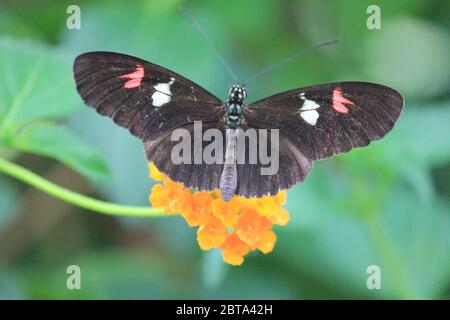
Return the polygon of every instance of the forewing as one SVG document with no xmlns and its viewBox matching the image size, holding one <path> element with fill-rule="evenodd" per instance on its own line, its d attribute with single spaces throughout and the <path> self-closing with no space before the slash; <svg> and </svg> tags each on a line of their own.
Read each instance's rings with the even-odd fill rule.
<svg viewBox="0 0 450 320">
<path fill-rule="evenodd" d="M 251 104 L 244 111 L 245 120 L 250 127 L 261 128 L 276 128 L 280 130 L 280 136 L 289 140 L 307 158 L 311 160 L 323 159 L 338 153 L 346 152 L 355 147 L 367 146 L 371 141 L 380 139 L 392 129 L 401 112 L 403 105 L 403 97 L 396 91 L 383 85 L 361 82 L 342 82 L 319 85 L 297 89 L 278 94 Z"/>
<path fill-rule="evenodd" d="M 131 133 L 144 140 L 153 139 L 164 133 L 177 127 L 196 120 L 207 121 L 216 121 L 222 117 L 225 111 L 220 100 L 213 95 L 189 80 L 169 70 L 141 59 L 127 55 L 109 52 L 88 52 L 77 57 L 74 64 L 74 74 L 78 92 L 88 106 L 95 108 L 98 113 L 110 117 L 119 125 L 129 129 Z"/>
</svg>

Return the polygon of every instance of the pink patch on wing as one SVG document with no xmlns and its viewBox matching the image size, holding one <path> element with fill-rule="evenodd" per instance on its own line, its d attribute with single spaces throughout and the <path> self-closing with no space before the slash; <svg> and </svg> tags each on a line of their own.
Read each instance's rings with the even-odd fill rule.
<svg viewBox="0 0 450 320">
<path fill-rule="evenodd" d="M 354 103 L 343 96 L 341 90 L 338 86 L 333 92 L 332 102 L 332 106 L 337 112 L 344 113 L 348 113 L 349 109 L 344 104 L 352 105 L 353 107 Z"/>
<path fill-rule="evenodd" d="M 136 69 L 134 72 L 124 75 L 118 77 L 121 78 L 126 78 L 131 80 L 126 81 L 124 85 L 125 88 L 129 89 L 139 87 L 144 76 L 144 68 L 139 64 L 136 65 Z"/>
</svg>

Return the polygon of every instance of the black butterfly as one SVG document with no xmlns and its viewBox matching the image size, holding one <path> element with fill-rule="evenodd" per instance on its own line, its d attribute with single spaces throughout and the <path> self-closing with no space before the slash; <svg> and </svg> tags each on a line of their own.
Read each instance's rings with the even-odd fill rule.
<svg viewBox="0 0 450 320">
<path fill-rule="evenodd" d="M 229 199 L 234 193 L 247 197 L 258 197 L 275 194 L 281 189 L 287 189 L 304 180 L 311 169 L 313 161 L 326 158 L 359 147 L 368 145 L 371 141 L 380 139 L 392 129 L 401 112 L 404 102 L 402 96 L 396 91 L 383 85 L 363 82 L 344 82 L 325 84 L 292 90 L 272 96 L 246 106 L 243 101 L 247 96 L 245 86 L 235 84 L 230 88 L 228 100 L 224 102 L 193 82 L 169 70 L 138 58 L 122 54 L 106 52 L 89 52 L 77 57 L 74 64 L 74 73 L 78 91 L 86 104 L 96 109 L 98 113 L 112 118 L 115 123 L 128 129 L 134 135 L 143 140 L 148 160 L 154 162 L 157 168 L 173 180 L 182 182 L 185 186 L 201 190 L 213 190 L 220 187 L 224 199 Z M 171 132 L 177 128 L 184 128 L 192 133 L 194 129 L 194 121 L 202 121 L 202 130 L 217 128 L 226 136 L 238 128 L 279 129 L 279 171 L 272 175 L 260 175 L 261 164 L 239 164 L 234 161 L 222 163 L 174 164 L 170 157 L 170 151 L 178 141 L 171 141 Z M 231 145 L 227 138 L 224 143 L 224 150 Z M 204 149 L 208 142 L 203 142 Z"/>
</svg>

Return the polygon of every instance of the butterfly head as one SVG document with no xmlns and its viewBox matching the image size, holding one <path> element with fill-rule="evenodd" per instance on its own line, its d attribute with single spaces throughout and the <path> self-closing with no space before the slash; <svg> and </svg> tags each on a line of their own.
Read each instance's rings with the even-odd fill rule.
<svg viewBox="0 0 450 320">
<path fill-rule="evenodd" d="M 230 87 L 229 91 L 229 95 L 228 100 L 234 102 L 238 102 L 242 103 L 243 101 L 247 96 L 247 91 L 245 85 L 235 84 L 234 84 Z"/>
</svg>

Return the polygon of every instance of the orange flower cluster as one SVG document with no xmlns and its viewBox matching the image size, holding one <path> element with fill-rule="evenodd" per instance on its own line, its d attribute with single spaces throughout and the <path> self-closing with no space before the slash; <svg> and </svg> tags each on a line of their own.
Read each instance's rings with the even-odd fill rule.
<svg viewBox="0 0 450 320">
<path fill-rule="evenodd" d="M 290 218 L 288 212 L 281 207 L 286 203 L 287 191 L 280 191 L 277 195 L 248 199 L 238 196 L 234 196 L 227 202 L 222 199 L 219 190 L 207 192 L 193 192 L 181 183 L 172 181 L 157 169 L 154 164 L 150 162 L 150 178 L 163 183 L 153 186 L 149 199 L 153 207 L 163 209 L 168 214 L 180 214 L 191 227 L 197 227 L 197 238 L 200 248 L 204 250 L 215 248 L 221 248 L 224 261 L 232 265 L 241 265 L 244 260 L 244 256 L 251 251 L 257 249 L 266 254 L 273 250 L 276 240 L 276 236 L 272 229 L 273 224 L 285 226 Z"/>
</svg>

